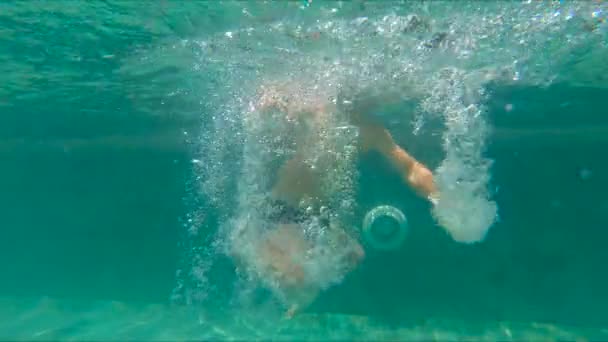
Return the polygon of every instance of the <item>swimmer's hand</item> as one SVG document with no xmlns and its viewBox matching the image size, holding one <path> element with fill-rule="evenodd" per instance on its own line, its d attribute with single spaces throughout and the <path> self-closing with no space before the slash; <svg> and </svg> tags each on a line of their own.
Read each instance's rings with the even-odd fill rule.
<svg viewBox="0 0 608 342">
<path fill-rule="evenodd" d="M 406 177 L 406 182 L 420 195 L 430 200 L 435 205 L 439 197 L 432 172 L 426 167 L 422 164 L 418 162 L 414 162 L 412 166 L 408 171 Z"/>
</svg>

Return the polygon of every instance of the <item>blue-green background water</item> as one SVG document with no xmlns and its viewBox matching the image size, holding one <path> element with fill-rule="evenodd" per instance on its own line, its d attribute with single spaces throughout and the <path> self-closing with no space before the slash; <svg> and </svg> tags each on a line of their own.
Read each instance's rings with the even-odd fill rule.
<svg viewBox="0 0 608 342">
<path fill-rule="evenodd" d="M 264 292 L 245 307 L 234 304 L 240 290 L 231 260 L 207 248 L 223 214 L 199 184 L 210 174 L 200 171 L 193 159 L 211 163 L 206 135 L 213 124 L 212 95 L 233 91 L 224 75 L 253 67 L 242 61 L 279 58 L 254 47 L 238 49 L 242 55 L 223 55 L 238 43 L 218 43 L 216 58 L 197 51 L 195 42 L 209 41 L 246 27 L 266 27 L 278 22 L 312 26 L 318 20 L 350 20 L 364 16 L 379 20 L 389 13 L 419 13 L 420 8 L 398 2 L 316 2 L 303 9 L 301 3 L 130 1 L 73 2 L 75 1 L 7 1 L 0 4 L 0 247 L 1 338 L 8 339 L 172 339 L 277 337 L 295 339 L 314 338 L 454 339 L 472 336 L 489 339 L 607 338 L 608 276 L 606 269 L 608 234 L 607 156 L 608 136 L 605 20 L 584 11 L 591 7 L 606 10 L 606 3 L 564 3 L 582 6 L 571 27 L 551 26 L 543 33 L 548 41 L 560 41 L 564 49 L 551 52 L 526 46 L 529 62 L 521 82 L 492 81 L 485 85 L 488 95 L 483 101 L 491 129 L 485 154 L 493 160 L 491 185 L 500 215 L 483 244 L 458 245 L 436 227 L 427 205 L 404 187 L 396 187 L 398 176 L 373 155 L 360 161 L 357 200 L 362 210 L 385 202 L 405 210 L 413 232 L 400 250 L 391 253 L 368 251 L 367 260 L 340 284 L 327 291 L 302 315 L 284 322 Z M 420 140 L 398 120 L 386 120 L 398 141 L 434 169 L 444 157 L 435 127 L 423 132 L 431 140 Z M 479 44 L 480 63 L 525 53 L 506 48 L 502 51 Z M 440 23 L 451 7 L 435 1 L 426 15 Z M 323 43 L 293 47 L 304 55 L 331 49 Z M 471 13 L 493 15 L 501 3 L 471 7 Z M 549 71 L 551 82 L 537 79 L 532 67 Z M 523 8 L 520 13 L 531 18 L 539 8 Z M 221 193 L 230 204 L 234 184 Z M 204 228 L 199 235 L 188 234 L 193 224 Z M 264 324 L 250 313 L 264 312 Z M 269 41 L 287 38 L 269 35 Z"/>
</svg>

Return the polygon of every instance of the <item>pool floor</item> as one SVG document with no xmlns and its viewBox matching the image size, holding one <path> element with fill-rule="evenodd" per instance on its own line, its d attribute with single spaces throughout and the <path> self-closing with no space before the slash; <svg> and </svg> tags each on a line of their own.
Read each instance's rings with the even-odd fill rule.
<svg viewBox="0 0 608 342">
<path fill-rule="evenodd" d="M 445 321 L 440 319 L 429 319 L 411 324 L 394 325 L 389 326 L 370 317 L 334 314 L 303 314 L 290 319 L 264 317 L 258 312 L 233 312 L 209 315 L 199 308 L 156 304 L 130 304 L 118 302 L 84 302 L 46 298 L 38 299 L 23 299 L 5 298 L 0 300 L 0 339 L 5 340 L 188 340 L 398 340 L 486 340 L 490 341 L 541 340 L 608 340 L 608 329 L 585 329 L 570 327 L 562 327 L 541 323 Z"/>
</svg>

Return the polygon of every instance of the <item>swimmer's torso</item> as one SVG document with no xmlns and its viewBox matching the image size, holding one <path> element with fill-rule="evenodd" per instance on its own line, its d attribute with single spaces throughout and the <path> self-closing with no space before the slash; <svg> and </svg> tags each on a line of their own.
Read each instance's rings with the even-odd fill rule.
<svg viewBox="0 0 608 342">
<path fill-rule="evenodd" d="M 287 99 L 283 98 L 272 98 L 272 95 L 265 94 L 262 100 L 265 106 L 256 113 L 257 121 L 253 123 L 262 126 L 260 134 L 266 136 L 264 140 L 272 142 L 270 148 L 276 159 L 267 162 L 267 173 L 275 175 L 274 181 L 270 183 L 270 192 L 272 197 L 295 207 L 300 206 L 304 203 L 317 207 L 326 205 L 335 192 L 327 183 L 345 183 L 352 174 L 344 171 L 344 166 L 339 165 L 349 147 L 349 143 L 354 144 L 352 137 L 344 137 L 345 132 L 338 129 L 341 124 L 336 106 L 321 96 L 306 99 L 296 96 L 291 96 Z M 337 180 L 338 173 L 342 180 Z"/>
</svg>

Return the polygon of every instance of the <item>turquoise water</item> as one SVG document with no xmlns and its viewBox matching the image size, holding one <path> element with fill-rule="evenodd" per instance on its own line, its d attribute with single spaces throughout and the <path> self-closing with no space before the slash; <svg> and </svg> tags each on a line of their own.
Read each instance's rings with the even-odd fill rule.
<svg viewBox="0 0 608 342">
<path fill-rule="evenodd" d="M 0 147 L 2 158 L 0 204 L 1 230 L 0 339 L 54 340 L 156 340 L 235 339 L 342 340 L 575 339 L 604 340 L 608 337 L 607 248 L 608 206 L 605 151 L 608 146 L 608 121 L 605 102 L 608 92 L 606 3 L 594 1 L 528 2 L 310 2 L 157 2 L 119 1 L 79 2 L 57 1 L 7 1 L 0 4 Z M 356 182 L 338 198 L 354 205 L 348 213 L 355 228 L 369 209 L 385 203 L 400 208 L 408 218 L 409 235 L 399 250 L 384 252 L 366 247 L 366 259 L 353 271 L 327 288 L 293 320 L 284 319 L 285 306 L 272 287 L 249 277 L 225 252 L 234 223 L 256 212 L 254 185 L 266 181 L 265 174 L 254 172 L 265 150 L 255 149 L 256 129 L 243 116 L 261 82 L 282 78 L 324 88 L 327 96 L 344 87 L 373 94 L 397 94 L 397 104 L 375 107 L 374 114 L 391 131 L 396 141 L 433 170 L 445 197 L 435 208 L 413 194 L 381 157 L 372 154 L 348 164 Z M 475 244 L 457 242 L 439 226 L 457 224 L 486 234 Z M 341 146 L 350 144 L 351 136 L 336 129 L 328 139 Z"/>
</svg>

